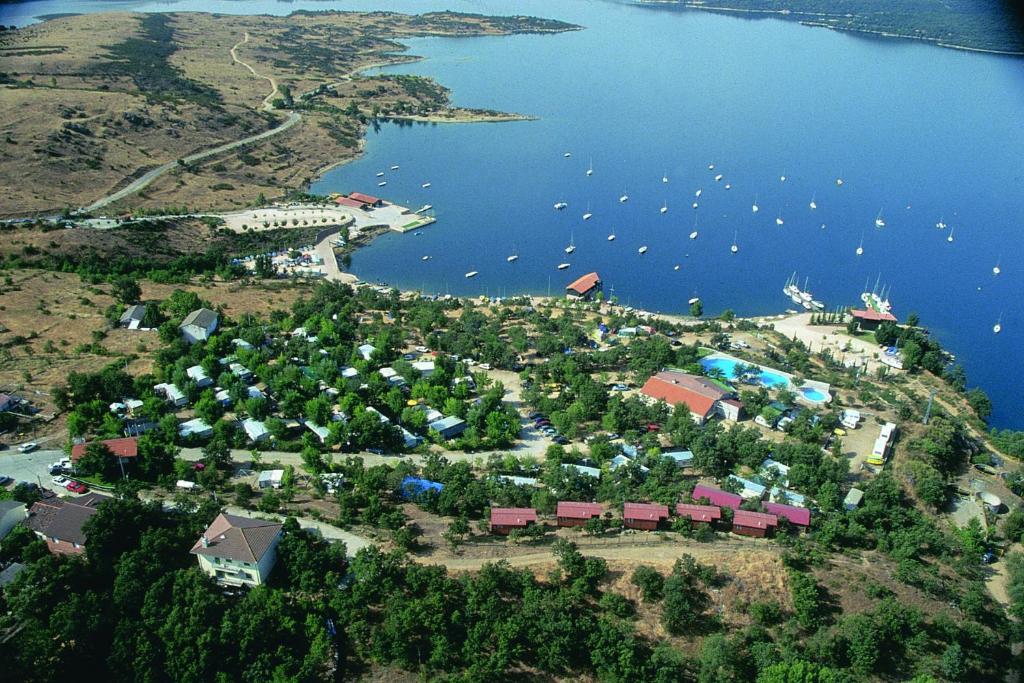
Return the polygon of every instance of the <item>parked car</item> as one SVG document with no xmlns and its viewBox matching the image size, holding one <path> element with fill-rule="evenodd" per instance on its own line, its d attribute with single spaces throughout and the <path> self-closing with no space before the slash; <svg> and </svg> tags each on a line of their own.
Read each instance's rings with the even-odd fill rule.
<svg viewBox="0 0 1024 683">
<path fill-rule="evenodd" d="M 429 349 L 427 347 L 423 346 L 419 346 L 415 347 L 415 349 L 418 353 L 428 353 Z"/>
<path fill-rule="evenodd" d="M 491 370 L 492 366 L 488 363 L 481 363 L 477 366 L 481 369 L 486 371 L 487 370 Z"/>
<path fill-rule="evenodd" d="M 407 354 L 403 354 L 403 359 L 408 361 L 412 361 L 417 359 L 417 354 L 411 353 L 405 353 Z"/>
<path fill-rule="evenodd" d="M 567 445 L 571 442 L 566 437 L 559 435 L 553 439 L 554 443 L 561 445 Z"/>
<path fill-rule="evenodd" d="M 528 416 L 528 419 L 533 420 L 544 417 L 544 414 L 540 412 L 536 411 L 533 411 L 535 412 L 531 412 Z"/>
<path fill-rule="evenodd" d="M 58 475 L 50 480 L 58 486 L 67 486 L 68 482 L 68 478 L 62 475 Z"/>
<path fill-rule="evenodd" d="M 619 437 L 621 436 L 617 433 L 614 432 L 607 434 L 607 438 L 609 441 L 613 440 L 621 438 Z"/>
<path fill-rule="evenodd" d="M 74 493 L 83 494 L 89 491 L 88 487 L 84 484 L 76 481 L 72 481 L 67 483 L 65 488 L 69 491 Z"/>
<path fill-rule="evenodd" d="M 626 391 L 630 388 L 627 385 L 619 383 L 620 384 L 616 384 L 612 387 L 612 391 L 622 392 Z"/>
<path fill-rule="evenodd" d="M 33 451 L 38 448 L 38 444 L 35 442 L 28 442 L 18 446 L 18 451 L 22 453 L 28 453 Z"/>
</svg>

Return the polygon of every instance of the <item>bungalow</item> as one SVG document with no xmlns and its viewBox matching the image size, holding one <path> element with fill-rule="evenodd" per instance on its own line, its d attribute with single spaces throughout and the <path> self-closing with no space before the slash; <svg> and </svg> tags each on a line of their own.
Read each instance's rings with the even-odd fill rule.
<svg viewBox="0 0 1024 683">
<path fill-rule="evenodd" d="M 387 381 L 390 386 L 401 386 L 407 383 L 405 379 L 395 370 L 391 367 L 383 367 L 378 370 L 378 373 Z"/>
<path fill-rule="evenodd" d="M 633 460 L 623 454 L 619 454 L 612 458 L 609 465 L 611 470 L 614 471 L 623 466 L 629 465 L 633 463 Z M 650 469 L 640 464 L 639 468 L 642 473 L 647 473 Z"/>
<path fill-rule="evenodd" d="M 213 430 L 211 426 L 204 420 L 200 418 L 196 418 L 182 422 L 178 427 L 178 437 L 187 439 L 191 437 L 200 438 L 206 438 L 212 436 Z"/>
<path fill-rule="evenodd" d="M 342 378 L 347 379 L 354 379 L 359 376 L 359 372 L 355 368 L 346 366 L 341 368 L 340 373 Z"/>
<path fill-rule="evenodd" d="M 691 496 L 694 501 L 707 500 L 713 505 L 720 507 L 728 507 L 735 511 L 739 509 L 742 499 L 739 495 L 709 486 L 698 484 L 694 489 Z"/>
<path fill-rule="evenodd" d="M 449 416 L 437 421 L 429 423 L 429 429 L 437 432 L 443 439 L 448 440 L 452 439 L 462 434 L 468 427 L 468 423 L 461 419 L 455 416 Z"/>
<path fill-rule="evenodd" d="M 675 511 L 678 516 L 684 518 L 691 520 L 692 522 L 710 525 L 717 520 L 721 519 L 721 510 L 718 506 L 708 505 L 686 504 L 681 503 L 676 505 Z"/>
<path fill-rule="evenodd" d="M 258 443 L 267 439 L 270 435 L 268 430 L 264 422 L 250 418 L 247 418 L 242 421 L 242 427 L 250 441 Z"/>
<path fill-rule="evenodd" d="M 562 468 L 566 470 L 573 469 L 581 475 L 596 479 L 600 477 L 600 469 L 576 464 L 566 463 L 562 463 Z"/>
<path fill-rule="evenodd" d="M 311 431 L 318 439 L 321 443 L 325 443 L 329 435 L 329 430 L 326 426 L 321 426 L 309 420 L 305 420 L 304 423 L 305 427 Z"/>
<path fill-rule="evenodd" d="M 187 368 L 186 372 L 187 376 L 201 389 L 213 384 L 213 380 L 209 377 L 203 367 L 199 365 L 195 365 Z"/>
<path fill-rule="evenodd" d="M 566 288 L 566 294 L 567 298 L 583 300 L 588 300 L 602 289 L 602 282 L 597 272 L 591 272 L 582 276 L 568 285 Z"/>
<path fill-rule="evenodd" d="M 640 391 L 642 395 L 653 401 L 663 401 L 675 407 L 683 406 L 689 410 L 692 419 L 698 424 L 704 424 L 712 415 L 717 414 L 729 419 L 739 419 L 739 407 L 733 404 L 723 405 L 723 400 L 735 398 L 733 392 L 709 379 L 676 371 L 663 371 L 649 378 Z"/>
<path fill-rule="evenodd" d="M 422 444 L 424 440 L 423 437 L 413 434 L 405 428 L 401 427 L 405 449 L 412 449 L 417 447 Z"/>
<path fill-rule="evenodd" d="M 682 468 L 688 468 L 693 466 L 694 456 L 692 452 L 687 450 L 688 451 L 673 451 L 665 453 L 662 453 L 662 458 L 674 460 L 677 467 Z"/>
<path fill-rule="evenodd" d="M 90 493 L 80 497 L 63 499 L 55 496 L 38 501 L 32 505 L 25 525 L 45 541 L 51 553 L 57 555 L 80 555 L 85 553 L 87 540 L 82 528 L 90 518 L 97 513 L 98 506 L 110 498 L 94 493 Z"/>
<path fill-rule="evenodd" d="M 376 347 L 370 344 L 364 344 L 357 347 L 357 351 L 363 359 L 367 361 L 371 360 L 373 353 L 377 351 Z"/>
<path fill-rule="evenodd" d="M 490 527 L 493 534 L 508 535 L 513 529 L 524 529 L 538 521 L 536 509 L 528 508 L 492 508 L 490 514 Z"/>
<path fill-rule="evenodd" d="M 584 526 L 586 522 L 593 518 L 600 518 L 603 513 L 603 508 L 600 504 L 594 503 L 561 501 L 557 503 L 556 513 L 557 523 L 559 527 L 573 527 Z"/>
<path fill-rule="evenodd" d="M 257 586 L 265 583 L 276 563 L 276 549 L 282 535 L 283 525 L 276 522 L 237 516 L 221 513 L 203 533 L 190 552 L 197 557 L 201 570 L 222 585 L 231 586 Z"/>
<path fill-rule="evenodd" d="M 844 499 L 844 508 L 848 511 L 855 510 L 862 502 L 864 494 L 862 490 L 854 488 L 851 488 Z"/>
<path fill-rule="evenodd" d="M 251 399 L 253 398 L 260 399 L 266 399 L 266 393 L 256 386 L 247 386 L 246 389 L 246 396 Z"/>
<path fill-rule="evenodd" d="M 231 405 L 232 401 L 229 390 L 217 388 L 215 390 L 215 399 L 222 407 L 226 407 Z"/>
<path fill-rule="evenodd" d="M 660 522 L 669 518 L 669 511 L 667 506 L 658 504 L 636 503 L 625 502 L 623 510 L 624 526 L 628 528 L 647 530 L 655 530 Z"/>
<path fill-rule="evenodd" d="M 778 520 L 775 515 L 747 511 L 745 510 L 738 510 L 734 513 L 733 522 L 733 532 L 737 534 L 756 537 L 764 537 L 768 535 L 769 531 L 777 526 Z"/>
<path fill-rule="evenodd" d="M 879 312 L 872 309 L 858 310 L 860 309 L 853 309 L 849 311 L 852 318 L 857 321 L 858 328 L 863 331 L 873 331 L 878 329 L 879 325 L 883 322 L 897 322 L 897 318 L 889 312 Z"/>
<path fill-rule="evenodd" d="M 422 378 L 429 378 L 435 372 L 435 362 L 427 360 L 429 361 L 416 361 L 411 364 L 414 370 L 418 372 Z"/>
<path fill-rule="evenodd" d="M 140 328 L 145 317 L 146 309 L 144 305 L 138 304 L 128 306 L 119 319 L 119 326 L 125 328 L 134 330 Z"/>
<path fill-rule="evenodd" d="M 740 495 L 743 499 L 750 500 L 762 500 L 766 491 L 766 487 L 756 482 L 730 474 L 728 479 L 741 487 Z"/>
<path fill-rule="evenodd" d="M 183 340 L 190 344 L 207 340 L 217 328 L 219 320 L 218 313 L 202 307 L 188 314 L 179 326 L 179 330 Z"/>
<path fill-rule="evenodd" d="M 128 463 L 136 460 L 138 453 L 138 441 L 137 437 L 127 437 L 100 441 L 112 454 L 119 459 L 122 464 Z M 71 458 L 72 462 L 76 462 L 82 458 L 86 453 L 88 447 L 92 442 L 86 442 L 73 445 L 71 449 Z"/>
<path fill-rule="evenodd" d="M 247 350 L 251 350 L 254 348 L 253 345 L 243 339 L 239 338 L 235 338 L 230 341 L 237 349 Z"/>
<path fill-rule="evenodd" d="M 176 407 L 182 407 L 188 404 L 188 398 L 174 383 L 161 383 L 153 386 L 155 392 L 165 396 L 166 400 Z"/>
<path fill-rule="evenodd" d="M 253 373 L 248 368 L 237 362 L 230 362 L 228 365 L 230 372 L 244 382 L 249 383 L 253 378 Z"/>
<path fill-rule="evenodd" d="M 530 477 L 526 477 L 515 475 L 497 475 L 497 479 L 502 482 L 506 482 L 518 486 L 523 486 L 538 487 L 539 483 L 538 479 Z"/>
<path fill-rule="evenodd" d="M 780 503 L 800 507 L 806 507 L 806 496 L 788 489 L 777 487 L 772 487 L 769 492 L 769 501 L 776 503 Z"/>
<path fill-rule="evenodd" d="M 809 528 L 811 516 L 810 510 L 806 508 L 798 507 L 778 503 L 766 502 L 762 504 L 762 509 L 767 513 L 785 519 L 802 530 Z"/>
<path fill-rule="evenodd" d="M 778 483 L 784 486 L 788 485 L 789 470 L 789 466 L 778 462 L 770 458 L 766 458 L 761 464 L 760 469 L 760 474 L 765 477 L 774 477 Z"/>
</svg>

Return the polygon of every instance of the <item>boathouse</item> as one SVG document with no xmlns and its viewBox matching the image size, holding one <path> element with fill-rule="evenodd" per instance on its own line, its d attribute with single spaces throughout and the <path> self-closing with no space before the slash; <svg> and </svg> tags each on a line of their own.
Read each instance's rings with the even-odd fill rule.
<svg viewBox="0 0 1024 683">
<path fill-rule="evenodd" d="M 361 192 L 350 192 L 347 198 L 354 200 L 363 204 L 363 208 L 376 208 L 379 206 L 384 206 L 384 200 Z"/>
<path fill-rule="evenodd" d="M 603 512 L 603 508 L 600 504 L 594 503 L 563 501 L 558 503 L 556 511 L 557 523 L 559 527 L 573 527 L 584 526 L 586 522 L 593 518 L 600 518 Z"/>
<path fill-rule="evenodd" d="M 570 284 L 566 288 L 566 297 L 582 300 L 588 300 L 602 290 L 602 282 L 597 272 L 591 272 L 582 276 Z"/>
<path fill-rule="evenodd" d="M 851 309 L 850 314 L 858 323 L 859 329 L 865 331 L 873 331 L 877 329 L 882 322 L 897 322 L 897 318 L 889 312 L 881 312 L 870 309 L 861 310 L 859 309 Z"/>
</svg>

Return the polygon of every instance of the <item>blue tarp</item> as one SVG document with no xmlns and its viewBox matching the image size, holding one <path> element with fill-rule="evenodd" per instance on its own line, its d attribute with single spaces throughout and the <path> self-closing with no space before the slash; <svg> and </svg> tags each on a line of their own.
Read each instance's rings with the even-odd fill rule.
<svg viewBox="0 0 1024 683">
<path fill-rule="evenodd" d="M 403 479 L 401 490 L 401 494 L 403 498 L 410 499 L 429 491 L 439 492 L 444 488 L 441 483 L 414 477 L 408 476 Z"/>
</svg>

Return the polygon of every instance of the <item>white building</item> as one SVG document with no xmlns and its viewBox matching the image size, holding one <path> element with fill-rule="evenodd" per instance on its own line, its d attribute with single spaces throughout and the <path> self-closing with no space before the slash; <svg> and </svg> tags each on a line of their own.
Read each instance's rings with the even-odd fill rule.
<svg viewBox="0 0 1024 683">
<path fill-rule="evenodd" d="M 191 344 L 207 340 L 217 328 L 219 320 L 218 313 L 203 307 L 189 313 L 179 326 L 179 330 L 182 337 L 187 343 Z"/>
<path fill-rule="evenodd" d="M 220 584 L 228 586 L 256 586 L 264 584 L 272 571 L 276 561 L 276 549 L 282 535 L 282 524 L 265 520 L 234 516 L 222 513 L 211 524 L 191 550 L 191 554 L 196 555 L 202 571 L 213 578 Z"/>
<path fill-rule="evenodd" d="M 269 437 L 269 431 L 263 422 L 249 418 L 242 421 L 242 426 L 249 439 L 254 442 L 261 442 Z"/>
<path fill-rule="evenodd" d="M 173 404 L 176 407 L 182 407 L 188 404 L 187 396 L 173 383 L 162 383 L 154 386 L 155 391 L 165 396 L 166 400 Z"/>
<path fill-rule="evenodd" d="M 358 347 L 357 350 L 362 358 L 368 362 L 377 348 L 369 344 L 363 344 Z"/>
<path fill-rule="evenodd" d="M 178 433 L 180 438 L 187 438 L 192 437 L 205 438 L 213 435 L 213 428 L 204 420 L 200 418 L 195 418 L 181 423 L 178 427 Z"/>
<path fill-rule="evenodd" d="M 264 470 L 260 472 L 258 479 L 258 487 L 262 489 L 267 488 L 272 488 L 277 489 L 281 487 L 283 479 L 284 471 L 283 469 L 276 469 L 274 470 Z"/>
<path fill-rule="evenodd" d="M 435 363 L 432 361 L 416 361 L 411 364 L 414 370 L 418 372 L 422 378 L 428 378 L 435 372 Z"/>
<path fill-rule="evenodd" d="M 186 373 L 189 378 L 192 379 L 199 388 L 204 388 L 213 384 L 213 380 L 209 377 L 203 367 L 199 365 L 195 365 L 187 368 Z"/>
</svg>

